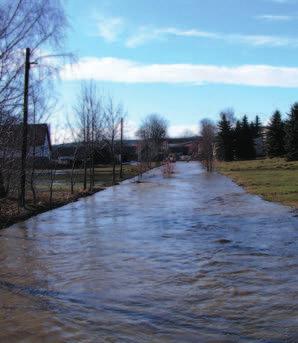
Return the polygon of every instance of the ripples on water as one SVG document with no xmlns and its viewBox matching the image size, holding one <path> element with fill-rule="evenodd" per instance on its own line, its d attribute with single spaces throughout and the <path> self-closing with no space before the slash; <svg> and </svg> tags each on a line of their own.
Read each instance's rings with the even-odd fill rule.
<svg viewBox="0 0 298 343">
<path fill-rule="evenodd" d="M 297 245 L 298 219 L 291 210 L 247 194 L 229 180 L 219 175 L 208 175 L 195 163 L 177 163 L 175 176 L 163 180 L 159 170 L 152 171 L 141 184 L 127 182 L 91 197 L 39 216 L 0 232 L 0 300 L 1 304 L 0 327 L 0 341 L 7 342 L 175 342 L 298 342 L 298 249 Z"/>
</svg>

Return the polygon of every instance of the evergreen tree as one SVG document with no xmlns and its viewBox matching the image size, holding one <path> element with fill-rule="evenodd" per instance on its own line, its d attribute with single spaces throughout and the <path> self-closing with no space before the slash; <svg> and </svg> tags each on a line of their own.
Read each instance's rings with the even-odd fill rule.
<svg viewBox="0 0 298 343">
<path fill-rule="evenodd" d="M 218 142 L 220 158 L 225 161 L 232 161 L 234 156 L 233 151 L 233 132 L 230 121 L 229 121 L 224 113 L 221 114 L 221 119 L 218 124 L 219 131 L 218 136 Z"/>
<path fill-rule="evenodd" d="M 285 137 L 284 124 L 281 117 L 281 113 L 279 111 L 275 111 L 271 118 L 268 128 L 267 137 L 267 152 L 269 157 L 276 157 L 283 156 L 285 153 L 284 143 Z"/>
<path fill-rule="evenodd" d="M 234 132 L 234 144 L 235 156 L 236 158 L 241 160 L 254 159 L 256 155 L 255 149 L 254 138 L 254 134 L 252 130 L 252 126 L 250 125 L 248 121 L 247 116 L 244 116 L 241 122 L 237 120 L 236 126 Z"/>
<path fill-rule="evenodd" d="M 286 125 L 286 136 L 285 138 L 286 142 L 285 146 L 286 150 L 286 155 L 288 160 L 298 160 L 298 103 L 295 103 L 292 107 L 290 112 L 288 116 L 288 119 Z"/>
<path fill-rule="evenodd" d="M 251 134 L 253 135 L 253 138 L 256 138 L 260 137 L 262 128 L 262 124 L 261 124 L 259 116 L 258 115 L 255 117 L 255 121 L 250 123 Z"/>
<path fill-rule="evenodd" d="M 248 123 L 248 119 L 246 115 L 245 115 L 242 120 L 241 125 L 241 143 L 242 159 L 254 159 L 256 156 L 255 145 L 254 141 L 255 129 L 255 127 L 253 131 Z"/>
<path fill-rule="evenodd" d="M 262 124 L 258 115 L 255 117 L 254 128 L 254 134 L 255 138 L 257 138 L 261 136 L 262 132 Z"/>
<path fill-rule="evenodd" d="M 256 132 L 255 123 L 252 121 L 249 125 L 251 133 L 251 134 L 255 139 L 256 135 Z"/>
<path fill-rule="evenodd" d="M 234 151 L 235 157 L 237 160 L 242 159 L 242 152 L 241 147 L 242 149 L 241 134 L 241 124 L 239 120 L 237 120 L 236 125 L 234 131 L 234 141 L 233 139 L 234 145 Z"/>
<path fill-rule="evenodd" d="M 262 124 L 258 115 L 257 115 L 255 119 L 255 133 L 257 137 L 261 135 L 262 133 Z"/>
</svg>

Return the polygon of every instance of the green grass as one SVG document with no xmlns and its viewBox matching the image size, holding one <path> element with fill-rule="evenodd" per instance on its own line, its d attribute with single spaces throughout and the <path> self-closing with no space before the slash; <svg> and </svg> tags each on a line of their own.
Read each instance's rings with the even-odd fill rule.
<svg viewBox="0 0 298 343">
<path fill-rule="evenodd" d="M 244 187 L 247 191 L 261 196 L 267 200 L 271 201 L 280 202 L 284 204 L 298 208 L 298 161 L 292 162 L 288 162 L 280 158 L 275 158 L 273 159 L 266 159 L 250 161 L 222 162 L 218 163 L 217 169 L 221 173 L 231 178 L 238 184 Z"/>
</svg>

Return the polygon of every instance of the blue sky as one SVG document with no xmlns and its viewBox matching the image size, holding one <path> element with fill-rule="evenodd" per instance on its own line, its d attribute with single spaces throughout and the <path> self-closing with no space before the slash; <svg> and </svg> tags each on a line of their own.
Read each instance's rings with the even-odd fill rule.
<svg viewBox="0 0 298 343">
<path fill-rule="evenodd" d="M 67 40 L 67 50 L 76 53 L 78 58 L 77 63 L 70 69 L 67 65 L 62 72 L 60 85 L 62 106 L 59 113 L 61 119 L 67 113 L 71 118 L 72 108 L 82 80 L 94 79 L 101 89 L 123 103 L 128 113 L 128 121 L 127 134 L 132 135 L 142 118 L 148 113 L 157 112 L 166 117 L 170 124 L 170 134 L 179 136 L 186 128 L 197 130 L 198 122 L 205 117 L 217 120 L 219 111 L 226 108 L 233 108 L 238 116 L 247 114 L 252 120 L 257 113 L 265 122 L 276 107 L 286 113 L 292 103 L 298 100 L 298 0 L 161 0 L 67 0 L 66 11 L 70 18 L 71 27 Z"/>
</svg>

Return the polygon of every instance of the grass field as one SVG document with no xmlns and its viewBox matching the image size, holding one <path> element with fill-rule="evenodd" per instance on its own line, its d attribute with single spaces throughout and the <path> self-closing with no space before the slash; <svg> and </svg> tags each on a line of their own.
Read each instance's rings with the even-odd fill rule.
<svg viewBox="0 0 298 343">
<path fill-rule="evenodd" d="M 294 162 L 288 162 L 280 158 L 275 158 L 271 159 L 266 159 L 251 161 L 223 162 L 218 162 L 217 166 L 217 170 L 224 175 L 228 176 L 238 184 L 244 187 L 248 192 L 262 196 L 266 200 L 278 202 L 298 208 L 298 161 Z"/>
<path fill-rule="evenodd" d="M 219 162 L 216 169 L 221 173 L 229 177 L 238 184 L 244 187 L 247 191 L 261 196 L 267 200 L 281 203 L 298 208 L 298 161 L 292 162 L 288 162 L 280 158 L 276 158 L 272 159 L 265 159 L 249 161 Z"/>
<path fill-rule="evenodd" d="M 96 165 L 95 170 L 95 174 L 94 179 L 95 183 L 94 187 L 106 187 L 112 185 L 112 166 L 108 165 Z M 71 170 L 67 169 L 56 170 L 55 174 L 53 186 L 54 191 L 68 191 L 70 187 Z M 46 171 L 36 171 L 36 186 L 39 191 L 43 190 L 47 191 L 50 178 Z M 74 190 L 77 191 L 81 191 L 83 186 L 84 170 L 82 169 L 74 169 L 74 181 L 75 179 Z M 137 174 L 137 166 L 133 165 L 123 165 L 123 179 L 131 178 Z M 120 167 L 116 165 L 116 182 L 119 182 L 119 173 Z M 89 178 L 87 178 L 87 184 L 89 184 Z M 90 174 L 88 169 L 87 176 Z"/>
</svg>

